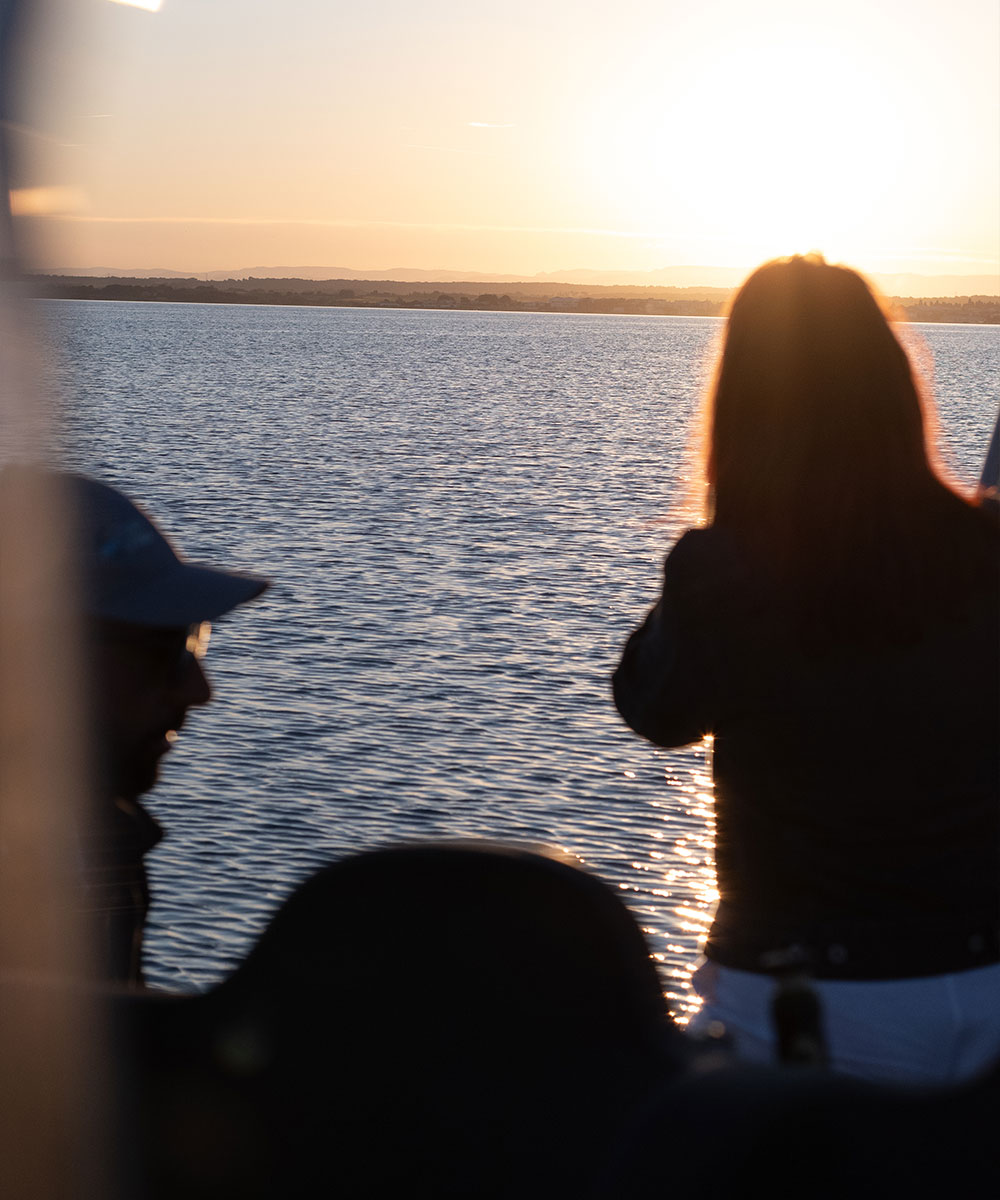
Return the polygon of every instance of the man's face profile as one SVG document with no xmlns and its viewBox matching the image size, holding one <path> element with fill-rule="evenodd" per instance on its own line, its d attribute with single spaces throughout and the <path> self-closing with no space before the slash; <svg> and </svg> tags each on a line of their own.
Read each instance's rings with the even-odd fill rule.
<svg viewBox="0 0 1000 1200">
<path fill-rule="evenodd" d="M 267 586 L 267 579 L 187 561 L 181 557 L 155 523 L 139 507 L 112 486 L 84 476 L 64 476 L 76 517 L 75 531 L 89 654 L 91 727 L 101 796 L 132 801 L 155 786 L 162 760 L 174 742 L 190 708 L 209 702 L 212 690 L 199 662 L 206 649 L 210 621 L 261 594 Z"/>
</svg>

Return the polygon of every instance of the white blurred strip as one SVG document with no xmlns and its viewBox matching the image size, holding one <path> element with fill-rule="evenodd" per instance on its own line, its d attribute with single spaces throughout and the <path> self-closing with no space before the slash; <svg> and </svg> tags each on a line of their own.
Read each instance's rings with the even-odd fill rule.
<svg viewBox="0 0 1000 1200">
<path fill-rule="evenodd" d="M 161 0 L 111 0 L 111 2 L 137 8 L 151 12 L 158 12 L 161 7 Z"/>
</svg>

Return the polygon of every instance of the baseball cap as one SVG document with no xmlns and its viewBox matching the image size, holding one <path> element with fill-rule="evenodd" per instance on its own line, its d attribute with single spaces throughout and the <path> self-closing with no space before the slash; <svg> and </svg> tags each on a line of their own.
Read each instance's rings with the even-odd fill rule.
<svg viewBox="0 0 1000 1200">
<path fill-rule="evenodd" d="M 111 486 L 83 475 L 66 475 L 77 522 L 79 557 L 84 589 L 83 609 L 89 617 L 155 628 L 178 628 L 213 619 L 262 593 L 269 584 L 264 578 L 184 561 L 158 527 L 137 505 Z"/>
</svg>

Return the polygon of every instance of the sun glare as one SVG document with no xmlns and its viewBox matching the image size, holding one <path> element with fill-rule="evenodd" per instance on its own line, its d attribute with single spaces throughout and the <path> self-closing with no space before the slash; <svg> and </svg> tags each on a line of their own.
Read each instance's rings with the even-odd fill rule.
<svg viewBox="0 0 1000 1200">
<path fill-rule="evenodd" d="M 784 42 L 717 52 L 707 76 L 661 79 L 629 92 L 628 100 L 606 102 L 592 124 L 587 148 L 592 185 L 605 193 L 610 219 L 618 218 L 629 229 L 669 243 L 682 228 L 689 244 L 698 245 L 704 260 L 732 261 L 735 254 L 749 263 L 775 254 L 820 249 L 834 257 L 849 257 L 875 235 L 884 222 L 888 197 L 897 180 L 896 167 L 913 151 L 900 116 L 861 49 Z"/>
</svg>

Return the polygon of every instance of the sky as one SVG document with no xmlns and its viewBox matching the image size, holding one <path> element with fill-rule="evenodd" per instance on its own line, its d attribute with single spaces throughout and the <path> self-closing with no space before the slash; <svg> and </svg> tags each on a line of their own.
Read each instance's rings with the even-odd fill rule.
<svg viewBox="0 0 1000 1200">
<path fill-rule="evenodd" d="M 17 203 L 27 244 L 39 267 L 156 267 L 186 271 L 289 265 L 381 270 L 400 267 L 527 275 L 576 269 L 647 271 L 682 264 L 748 269 L 769 256 L 815 250 L 873 273 L 984 274 L 1000 271 L 1000 5 L 992 0 L 838 0 L 838 4 L 793 0 L 618 0 L 613 4 L 574 0 L 369 0 L 364 4 L 311 0 L 164 0 L 156 13 L 108 0 L 47 0 L 39 48 L 25 58 L 34 86 L 17 115 Z"/>
</svg>

